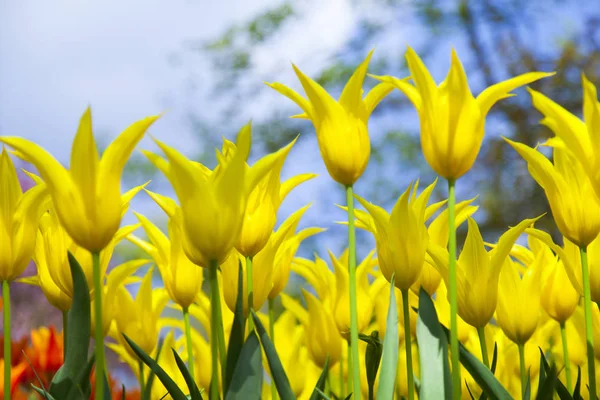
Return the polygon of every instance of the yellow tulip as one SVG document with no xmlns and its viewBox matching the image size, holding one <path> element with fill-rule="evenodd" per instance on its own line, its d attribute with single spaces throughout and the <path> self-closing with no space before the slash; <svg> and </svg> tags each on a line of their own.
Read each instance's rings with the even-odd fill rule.
<svg viewBox="0 0 600 400">
<path fill-rule="evenodd" d="M 117 314 L 122 311 L 118 296 L 118 291 L 124 288 L 124 285 L 139 282 L 139 278 L 130 276 L 138 269 L 149 262 L 149 260 L 137 260 L 131 260 L 113 268 L 106 276 L 106 281 L 103 287 L 102 317 L 103 331 L 104 336 L 108 334 L 115 319 Z M 94 298 L 92 302 L 91 312 L 92 316 L 91 321 L 91 331 L 95 332 L 95 317 Z"/>
<path fill-rule="evenodd" d="M 411 286 L 411 290 L 418 295 L 422 286 L 431 297 L 435 293 L 441 281 L 442 278 L 436 267 L 426 261 L 420 275 L 416 282 Z M 448 226 L 448 209 L 445 209 L 433 220 L 427 228 L 430 242 L 446 249 L 448 242 L 449 231 Z M 455 211 L 455 227 L 459 227 L 469 217 L 477 211 L 478 207 L 471 205 L 475 198 L 456 204 Z M 426 216 L 431 212 L 426 211 Z"/>
<path fill-rule="evenodd" d="M 438 86 L 420 58 L 412 48 L 408 47 L 406 58 L 414 86 L 405 81 L 389 76 L 373 76 L 383 82 L 392 84 L 406 95 L 419 113 L 421 130 L 421 144 L 425 159 L 436 173 L 449 180 L 456 180 L 470 170 L 479 152 L 484 136 L 486 116 L 494 104 L 501 99 L 513 96 L 510 92 L 517 88 L 553 74 L 554 73 L 530 72 L 490 86 L 475 98 L 470 91 L 466 74 L 456 52 L 452 49 L 451 66 L 445 80 Z"/>
<path fill-rule="evenodd" d="M 543 114 L 545 118 L 540 122 L 553 131 L 556 136 L 548 142 L 556 147 L 564 147 L 580 162 L 591 182 L 596 194 L 600 198 L 600 139 L 598 135 L 600 131 L 600 106 L 597 95 L 596 87 L 582 74 L 583 98 L 583 111 L 584 121 L 571 113 L 544 95 L 536 91 L 529 89 L 533 102 L 534 107 Z"/>
<path fill-rule="evenodd" d="M 355 196 L 371 216 L 365 219 L 365 213 L 357 213 L 357 218 L 362 224 L 358 227 L 363 227 L 371 232 L 375 238 L 380 268 L 382 273 L 389 282 L 395 273 L 395 286 L 402 290 L 410 288 L 418 279 L 425 262 L 425 256 L 429 239 L 427 228 L 425 224 L 427 203 L 436 183 L 431 184 L 417 197 L 418 182 L 414 185 L 410 184 L 406 191 L 401 195 L 393 208 L 391 215 L 382 208 L 366 201 L 358 196 Z"/>
<path fill-rule="evenodd" d="M 498 302 L 496 310 L 496 319 L 498 324 L 509 339 L 519 345 L 523 345 L 529 340 L 536 330 L 540 316 L 540 305 L 541 287 L 540 282 L 544 269 L 553 259 L 553 254 L 546 248 L 536 254 L 533 262 L 523 271 L 517 263 L 507 258 L 500 274 L 498 296 Z M 532 238 L 529 240 L 538 240 Z M 515 312 L 518 308 L 519 312 Z"/>
<path fill-rule="evenodd" d="M 377 85 L 363 98 L 363 91 L 362 87 L 372 53 L 372 50 L 367 57 L 358 67 L 345 86 L 337 102 L 323 87 L 300 71 L 294 64 L 294 70 L 308 98 L 303 97 L 292 89 L 280 83 L 266 83 L 272 88 L 292 100 L 303 110 L 303 114 L 296 116 L 301 118 L 310 119 L 315 129 L 322 158 L 331 177 L 336 181 L 344 185 L 352 185 L 363 173 L 368 163 L 370 155 L 370 143 L 368 131 L 368 120 L 372 112 L 383 98 L 394 89 L 392 85 L 385 83 Z"/>
<path fill-rule="evenodd" d="M 292 267 L 292 271 L 304 278 L 314 289 L 321 303 L 330 310 L 334 309 L 336 295 L 335 297 L 336 288 L 335 275 L 329 268 L 326 261 L 321 258 L 316 254 L 314 261 L 298 257 L 293 260 Z"/>
<path fill-rule="evenodd" d="M 22 274 L 30 261 L 34 252 L 39 218 L 43 212 L 42 206 L 46 196 L 46 187 L 41 183 L 23 193 L 15 168 L 9 156 L 3 146 L 0 158 L 0 281 L 12 281 Z"/>
<path fill-rule="evenodd" d="M 348 268 L 348 250 L 346 249 L 338 259 L 330 250 L 329 253 L 334 269 L 336 285 L 335 306 L 334 304 L 333 313 L 339 332 L 348 340 L 350 340 L 349 275 Z M 373 268 L 377 264 L 377 260 L 373 258 L 374 251 L 371 251 L 356 268 L 357 290 L 357 313 L 358 333 L 365 332 L 371 321 L 373 313 L 373 301 L 369 293 L 369 287 L 368 274 Z"/>
<path fill-rule="evenodd" d="M 132 234 L 128 235 L 127 239 L 139 247 L 152 257 L 158 267 L 165 288 L 170 298 L 185 310 L 192 304 L 196 296 L 202 287 L 203 275 L 203 269 L 191 262 L 184 253 L 181 241 L 181 231 L 173 219 L 169 219 L 168 225 L 169 237 L 165 236 L 163 232 L 144 216 L 134 212 L 151 242 L 143 240 Z"/>
<path fill-rule="evenodd" d="M 458 315 L 468 324 L 477 328 L 483 328 L 491 319 L 496 309 L 499 289 L 498 284 L 502 268 L 514 243 L 527 227 L 534 223 L 537 219 L 527 219 L 510 229 L 501 236 L 497 244 L 491 251 L 487 252 L 480 232 L 476 222 L 469 217 L 467 238 L 463 249 L 457 261 Z M 447 250 L 432 243 L 428 249 L 428 254 L 439 269 L 447 285 L 449 278 L 448 263 L 449 258 Z"/>
<path fill-rule="evenodd" d="M 120 226 L 123 206 L 121 198 L 121 173 L 131 153 L 150 125 L 156 120 L 159 116 L 148 117 L 132 124 L 114 141 L 107 147 L 100 160 L 92 129 L 91 110 L 88 108 L 83 115 L 73 143 L 69 170 L 65 169 L 59 162 L 40 146 L 28 140 L 18 137 L 0 137 L 1 141 L 14 148 L 17 156 L 35 165 L 47 186 L 60 221 L 68 233 L 78 245 L 92 252 L 98 252 L 108 245 Z"/>
<path fill-rule="evenodd" d="M 264 248 L 275 227 L 277 213 L 280 206 L 283 201 L 292 189 L 304 182 L 315 177 L 317 174 L 305 174 L 297 175 L 281 183 L 280 180 L 281 171 L 288 153 L 295 142 L 295 140 L 282 150 L 282 155 L 277 161 L 270 172 L 266 174 L 249 195 L 242 227 L 239 238 L 235 247 L 244 257 L 254 257 L 258 252 Z"/>
<path fill-rule="evenodd" d="M 569 279 L 562 261 L 559 260 L 549 265 L 550 271 L 542 287 L 541 302 L 542 307 L 550 317 L 561 324 L 565 323 L 574 313 L 581 297 L 578 292 L 574 289 Z"/>
<path fill-rule="evenodd" d="M 563 148 L 555 147 L 553 151 L 554 155 L 554 165 L 544 155 L 534 149 L 522 144 L 505 139 L 526 160 L 531 175 L 544 190 L 552 211 L 553 217 L 560 231 L 565 237 L 578 246 L 587 246 L 600 234 L 600 199 L 594 195 L 594 189 L 581 164 L 573 155 Z"/>
<path fill-rule="evenodd" d="M 249 195 L 261 180 L 273 167 L 279 158 L 288 151 L 284 148 L 261 159 L 252 167 L 248 168 L 246 164 L 251 144 L 251 128 L 249 124 L 240 129 L 235 150 L 226 144 L 223 153 L 217 153 L 219 165 L 212 171 L 199 163 L 191 161 L 173 148 L 155 140 L 165 154 L 169 162 L 154 154 L 145 152 L 150 161 L 166 175 L 174 189 L 181 205 L 173 211 L 177 222 L 182 228 L 184 250 L 189 259 L 197 265 L 208 268 L 211 261 L 221 264 L 227 259 L 237 240 L 241 231 Z M 233 152 L 232 157 L 227 152 Z"/>
<path fill-rule="evenodd" d="M 308 321 L 305 327 L 306 331 L 306 341 L 310 358 L 321 368 L 323 368 L 328 356 L 329 358 L 329 366 L 333 366 L 341 359 L 342 353 L 342 338 L 334 321 L 332 313 L 313 295 L 302 288 L 302 292 L 308 308 Z"/>
<path fill-rule="evenodd" d="M 295 212 L 283 222 L 276 232 L 272 233 L 267 243 L 260 252 L 253 257 L 253 308 L 258 311 L 268 298 L 274 298 L 283 290 L 289 278 L 290 265 L 300 243 L 304 238 L 322 231 L 320 228 L 308 228 L 297 233 L 295 231 L 308 205 Z M 230 256 L 221 266 L 223 285 L 223 295 L 229 309 L 234 313 L 238 290 L 238 269 L 241 264 L 243 272 L 243 294 L 247 291 L 246 266 L 245 257 L 237 251 L 233 251 Z M 244 314 L 248 313 L 248 301 L 247 296 L 243 296 Z"/>
<path fill-rule="evenodd" d="M 156 289 L 152 289 L 152 274 L 153 270 L 151 267 L 142 280 L 139 290 L 135 299 L 131 295 L 127 289 L 122 285 L 117 289 L 116 294 L 115 304 L 118 304 L 118 311 L 114 315 L 117 330 L 119 333 L 115 339 L 129 352 L 132 357 L 136 357 L 135 353 L 125 341 L 121 334 L 124 334 L 139 346 L 142 350 L 148 354 L 153 353 L 157 345 L 160 331 L 159 320 L 161 314 L 169 299 L 167 293 L 162 288 Z"/>
</svg>

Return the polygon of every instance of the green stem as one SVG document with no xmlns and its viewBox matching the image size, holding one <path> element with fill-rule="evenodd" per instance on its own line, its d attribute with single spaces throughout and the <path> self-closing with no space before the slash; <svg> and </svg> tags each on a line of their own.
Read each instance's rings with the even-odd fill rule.
<svg viewBox="0 0 600 400">
<path fill-rule="evenodd" d="M 521 389 L 521 394 L 523 399 L 525 399 L 525 395 L 527 383 L 526 373 L 525 360 L 524 348 L 524 344 L 518 344 L 519 355 L 520 367 Z"/>
<path fill-rule="evenodd" d="M 353 384 L 352 383 L 352 372 L 351 374 L 352 368 L 352 359 L 351 348 L 350 343 L 348 343 L 347 354 L 347 393 L 352 393 Z"/>
<path fill-rule="evenodd" d="M 144 363 L 140 360 L 138 361 L 139 367 L 139 375 L 140 389 L 140 393 L 143 394 L 145 390 L 145 386 L 144 367 Z"/>
<path fill-rule="evenodd" d="M 487 348 L 485 333 L 485 328 L 483 327 L 478 327 L 477 330 L 478 335 L 482 354 L 482 358 L 483 362 L 486 367 L 490 368 L 489 358 Z"/>
<path fill-rule="evenodd" d="M 587 348 L 589 383 L 589 388 L 592 400 L 597 398 L 596 386 L 595 365 L 592 317 L 590 279 L 587 252 L 587 246 L 581 246 L 580 249 L 584 295 L 584 309 L 586 330 Z"/>
<path fill-rule="evenodd" d="M 104 399 L 104 371 L 106 370 L 105 361 L 104 336 L 103 328 L 102 307 L 103 283 L 102 278 L 102 272 L 100 269 L 100 252 L 92 252 L 93 266 L 94 290 L 95 331 L 95 356 L 96 360 L 95 371 L 95 399 Z"/>
<path fill-rule="evenodd" d="M 63 332 L 63 360 L 66 360 L 67 355 L 68 331 L 68 311 L 62 311 Z"/>
<path fill-rule="evenodd" d="M 448 210 L 449 242 L 449 283 L 450 313 L 451 336 L 450 334 L 451 350 L 452 380 L 453 384 L 453 398 L 456 400 L 461 398 L 461 384 L 459 356 L 457 310 L 457 289 L 456 266 L 456 241 L 455 218 L 455 181 L 452 179 L 448 179 Z"/>
<path fill-rule="evenodd" d="M 568 349 L 568 345 L 565 326 L 565 322 L 560 322 L 561 340 L 562 338 L 563 353 L 565 368 L 566 380 L 568 392 L 572 394 L 572 386 L 571 369 L 569 356 Z"/>
<path fill-rule="evenodd" d="M 188 355 L 188 369 L 192 378 L 196 379 L 194 368 L 193 342 L 192 341 L 191 328 L 189 310 L 187 306 L 183 311 L 186 339 L 186 344 Z"/>
<path fill-rule="evenodd" d="M 220 322 L 219 314 L 217 305 L 220 304 L 218 280 L 217 274 L 218 265 L 216 260 L 211 261 L 209 270 L 211 291 L 210 292 L 211 314 L 211 334 L 210 341 L 211 349 L 212 373 L 210 387 L 210 400 L 219 400 L 219 339 L 218 326 Z"/>
<path fill-rule="evenodd" d="M 275 332 L 274 327 L 275 323 L 274 306 L 274 299 L 268 298 L 268 306 L 269 328 L 269 334 L 272 342 L 275 343 Z M 277 400 L 277 390 L 273 380 L 270 385 L 271 387 L 271 400 Z"/>
<path fill-rule="evenodd" d="M 246 259 L 246 264 L 247 286 L 247 291 L 248 309 L 253 311 L 253 259 L 249 255 Z M 249 310 L 248 327 L 250 333 L 254 328 L 254 323 Z"/>
<path fill-rule="evenodd" d="M 357 305 L 356 270 L 356 245 L 355 224 L 354 207 L 353 188 L 351 184 L 346 187 L 346 195 L 348 214 L 348 239 L 349 249 L 348 260 L 349 282 L 350 316 L 351 332 L 350 339 L 352 366 L 353 398 L 360 399 L 362 393 L 360 387 L 360 377 L 358 343 L 358 320 Z"/>
<path fill-rule="evenodd" d="M 404 327 L 405 343 L 407 375 L 408 395 L 408 400 L 414 400 L 414 385 L 413 368 L 412 355 L 411 338 L 410 319 L 409 300 L 409 296 L 408 289 L 401 290 L 403 303 L 404 323 Z"/>
<path fill-rule="evenodd" d="M 4 334 L 4 400 L 10 400 L 11 396 L 11 340 L 10 295 L 10 291 L 9 282 L 5 280 L 2 282 L 3 302 L 3 312 Z"/>
</svg>

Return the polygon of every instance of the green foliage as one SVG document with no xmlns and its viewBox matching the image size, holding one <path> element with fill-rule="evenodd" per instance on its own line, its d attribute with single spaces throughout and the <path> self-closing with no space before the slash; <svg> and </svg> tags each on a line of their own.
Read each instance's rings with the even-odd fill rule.
<svg viewBox="0 0 600 400">
<path fill-rule="evenodd" d="M 255 332 L 253 330 L 248 337 L 241 350 L 238 361 L 235 367 L 232 379 L 230 383 L 229 388 L 225 397 L 226 400 L 240 400 L 245 399 L 252 400 L 261 398 L 262 384 L 262 378 L 263 372 L 261 358 L 260 344 Z"/>
<path fill-rule="evenodd" d="M 260 341 L 267 358 L 272 378 L 275 384 L 281 400 L 293 400 L 295 397 L 292 390 L 287 376 L 285 372 L 275 348 L 268 335 L 262 323 L 254 311 L 251 310 L 253 321 L 255 325 L 255 328 L 260 338 Z"/>
<path fill-rule="evenodd" d="M 237 295 L 235 312 L 229 340 L 226 370 L 224 388 L 225 393 L 229 393 L 229 388 L 233 378 L 235 369 L 243 347 L 245 334 L 245 318 L 243 312 L 243 290 L 239 290 Z M 241 261 L 238 265 L 238 288 L 243 288 L 243 271 Z"/>
<path fill-rule="evenodd" d="M 389 399 L 393 398 L 395 387 L 396 374 L 398 359 L 398 316 L 397 305 L 395 297 L 395 293 L 394 276 L 392 276 L 390 287 L 390 298 L 388 307 L 388 311 L 386 323 L 386 332 L 383 345 L 383 355 L 381 365 L 381 370 L 379 380 L 379 385 L 377 391 L 377 398 L 382 399 Z"/>
<path fill-rule="evenodd" d="M 420 398 L 425 400 L 432 399 L 451 398 L 452 394 L 452 381 L 448 359 L 448 341 L 446 336 L 438 319 L 435 307 L 430 297 L 422 287 L 419 294 L 419 308 L 417 324 L 417 341 L 419 345 L 419 356 L 421 364 L 426 367 L 422 368 L 420 380 L 421 387 L 419 392 Z"/>
<path fill-rule="evenodd" d="M 374 395 L 374 386 L 383 351 L 383 345 L 379 338 L 379 332 L 376 330 L 369 335 L 359 334 L 359 339 L 367 343 L 367 347 L 365 353 L 365 364 L 368 386 L 369 399 L 372 399 Z"/>
<path fill-rule="evenodd" d="M 181 358 L 176 351 L 172 349 L 173 354 L 175 358 L 176 363 L 179 369 L 183 376 L 189 391 L 189 398 L 193 400 L 202 400 L 201 392 L 195 382 L 194 376 L 192 377 L 190 372 Z M 190 362 L 194 362 L 191 359 Z"/>
<path fill-rule="evenodd" d="M 320 399 L 325 388 L 326 383 L 329 370 L 329 357 L 327 357 L 325 365 L 321 374 L 311 395 L 310 400 L 318 400 Z"/>
</svg>

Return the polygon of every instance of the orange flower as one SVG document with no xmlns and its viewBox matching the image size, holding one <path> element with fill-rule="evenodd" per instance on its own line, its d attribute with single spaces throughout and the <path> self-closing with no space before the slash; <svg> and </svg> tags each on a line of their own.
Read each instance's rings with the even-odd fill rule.
<svg viewBox="0 0 600 400">
<path fill-rule="evenodd" d="M 18 364 L 12 366 L 11 371 L 11 383 L 10 381 L 11 389 L 11 398 L 14 399 L 19 398 L 14 395 L 17 391 L 17 387 L 22 381 L 24 375 L 28 367 L 27 363 L 24 361 L 22 361 Z M 4 370 L 4 359 L 0 359 L 0 370 Z M 2 393 L 4 389 L 4 379 L 0 383 L 0 393 Z"/>
<path fill-rule="evenodd" d="M 31 363 L 32 368 L 28 368 L 24 377 L 24 381 L 34 383 L 38 381 L 35 376 L 34 371 L 35 370 L 46 388 L 54 375 L 62 365 L 64 361 L 63 357 L 64 353 L 63 333 L 57 333 L 55 327 L 42 327 L 36 330 L 30 331 L 31 339 L 31 345 L 24 350 L 27 357 Z"/>
</svg>

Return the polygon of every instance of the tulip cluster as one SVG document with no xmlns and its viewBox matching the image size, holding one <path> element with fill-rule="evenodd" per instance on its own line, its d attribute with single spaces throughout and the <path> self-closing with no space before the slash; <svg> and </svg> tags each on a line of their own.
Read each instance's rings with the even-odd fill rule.
<svg viewBox="0 0 600 400">
<path fill-rule="evenodd" d="M 317 175 L 306 172 L 281 181 L 283 167 L 297 140 L 249 165 L 252 137 L 250 123 L 241 128 L 234 142 L 224 138 L 213 168 L 192 160 L 167 144 L 155 139 L 161 154 L 143 150 L 144 155 L 169 180 L 177 199 L 147 190 L 145 184 L 121 194 L 121 173 L 134 148 L 158 117 L 148 117 L 132 124 L 99 156 L 92 130 L 91 110 L 84 111 L 74 141 L 68 170 L 37 144 L 19 137 L 0 137 L 12 154 L 34 165 L 40 174 L 27 173 L 37 185 L 23 193 L 9 151 L 3 147 L 0 157 L 0 275 L 4 304 L 4 358 L 10 359 L 10 287 L 14 281 L 40 286 L 50 304 L 64 312 L 65 365 L 49 387 L 52 394 L 77 362 L 72 340 L 95 339 L 95 383 L 105 380 L 105 347 L 113 350 L 138 378 L 142 399 L 195 398 L 340 398 L 471 398 L 483 393 L 496 399 L 541 394 L 553 373 L 568 395 L 579 390 L 584 397 L 597 398 L 596 364 L 600 358 L 600 188 L 600 107 L 595 86 L 584 77 L 584 121 L 540 93 L 528 88 L 535 106 L 555 135 L 543 144 L 547 152 L 504 138 L 526 162 L 532 178 L 544 189 L 552 214 L 516 221 L 493 243 L 485 242 L 477 223 L 477 197 L 456 202 L 456 183 L 473 167 L 484 139 L 486 116 L 497 101 L 513 96 L 512 91 L 553 74 L 533 71 L 490 86 L 474 98 L 458 55 L 452 50 L 450 72 L 438 86 L 416 52 L 409 48 L 406 54 L 410 77 L 369 76 L 379 82 L 366 94 L 362 91 L 372 53 L 358 66 L 336 101 L 321 85 L 293 66 L 306 97 L 279 82 L 266 84 L 296 103 L 303 112 L 293 117 L 311 120 L 323 160 L 331 178 L 344 187 L 348 242 L 344 252 L 306 258 L 295 256 L 304 240 L 324 232 L 322 227 L 299 228 L 308 204 L 278 222 L 279 208 L 294 189 Z M 369 116 L 395 88 L 408 97 L 419 114 L 422 150 L 427 163 L 448 185 L 447 199 L 431 202 L 438 180 L 422 188 L 419 180 L 406 186 L 390 212 L 353 192 L 370 159 Z M 137 224 L 121 226 L 121 221 L 135 195 L 148 195 L 164 212 L 168 220 L 165 231 L 136 211 Z M 110 267 L 115 245 L 126 240 L 138 247 L 143 257 Z M 356 227 L 372 234 L 376 247 L 357 262 Z M 538 219 L 552 217 L 563 236 L 561 243 L 534 226 Z M 287 288 L 292 273 L 306 282 L 297 298 Z M 467 227 L 466 239 L 459 252 L 455 232 L 461 224 Z M 37 276 L 20 277 L 30 260 L 36 264 Z M 104 385 L 94 385 L 95 399 L 105 398 Z M 11 363 L 5 364 L 5 382 L 11 382 Z M 11 398 L 11 384 L 4 384 L 5 400 Z M 150 263 L 149 267 L 140 279 L 136 271 Z M 154 272 L 159 274 L 163 285 L 155 285 Z M 19 377 L 24 372 L 13 366 L 12 373 Z M 138 284 L 137 294 L 131 295 L 131 284 Z M 516 242 L 526 235 L 527 246 Z"/>
</svg>

